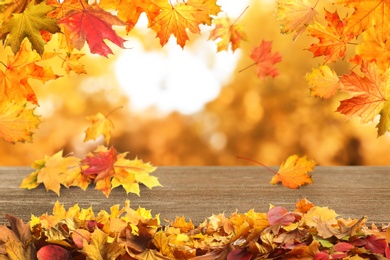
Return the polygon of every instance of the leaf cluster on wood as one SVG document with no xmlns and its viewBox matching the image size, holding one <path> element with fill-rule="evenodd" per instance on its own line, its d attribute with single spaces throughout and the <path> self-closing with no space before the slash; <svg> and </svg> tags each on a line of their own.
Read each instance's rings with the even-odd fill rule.
<svg viewBox="0 0 390 260">
<path fill-rule="evenodd" d="M 140 208 L 133 210 L 128 200 L 122 208 L 118 205 L 111 206 L 110 213 L 104 210 L 95 215 L 91 207 L 83 210 L 77 204 L 66 210 L 58 201 L 54 206 L 52 214 L 47 213 L 40 216 L 32 216 L 31 221 L 27 223 L 11 215 L 7 215 L 11 228 L 0 226 L 0 259 L 52 259 L 55 255 L 57 260 L 66 259 L 179 259 L 233 259 L 237 260 L 250 259 L 385 259 L 390 256 L 390 226 L 377 227 L 374 223 L 370 228 L 366 224 L 367 218 L 355 219 L 346 219 L 339 217 L 335 211 L 326 207 L 316 206 L 305 198 L 296 203 L 296 208 L 290 212 L 285 207 L 271 205 L 269 211 L 264 213 L 253 210 L 243 213 L 235 212 L 227 216 L 223 214 L 213 215 L 197 226 L 183 217 L 177 217 L 172 221 L 165 220 L 166 224 L 161 224 L 158 214 L 153 216 L 150 210 Z"/>
</svg>

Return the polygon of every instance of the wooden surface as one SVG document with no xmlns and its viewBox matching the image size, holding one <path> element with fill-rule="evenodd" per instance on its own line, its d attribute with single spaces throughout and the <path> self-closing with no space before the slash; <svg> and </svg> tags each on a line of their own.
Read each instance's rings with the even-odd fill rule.
<svg viewBox="0 0 390 260">
<path fill-rule="evenodd" d="M 172 220 L 177 216 L 184 216 L 193 220 L 194 224 L 198 224 L 211 215 L 224 212 L 228 215 L 236 210 L 240 212 L 245 212 L 253 208 L 257 211 L 267 212 L 270 203 L 292 210 L 296 201 L 305 197 L 318 206 L 327 206 L 343 217 L 359 218 L 363 216 L 368 216 L 368 223 L 390 223 L 390 167 L 323 167 L 317 166 L 312 174 L 314 183 L 294 190 L 278 185 L 268 184 L 273 175 L 262 167 L 252 167 L 242 166 L 238 167 L 159 167 L 153 175 L 157 176 L 164 187 L 158 187 L 151 190 L 145 187 L 141 187 L 141 198 L 133 194 L 128 194 L 121 188 L 114 189 L 108 199 L 99 191 L 89 187 L 86 192 L 76 187 L 68 189 L 62 187 L 60 198 L 52 191 L 47 192 L 42 185 L 32 191 L 18 188 L 21 182 L 32 170 L 28 167 L 0 167 L 0 224 L 7 223 L 3 214 L 7 213 L 20 217 L 27 222 L 30 218 L 31 214 L 40 215 L 46 212 L 51 212 L 54 204 L 58 199 L 66 208 L 77 203 L 84 208 L 91 206 L 96 214 L 101 209 L 109 210 L 110 206 L 117 204 L 123 205 L 125 200 L 130 199 L 131 207 L 135 209 L 139 206 L 152 210 L 152 214 L 161 213 L 160 218 Z"/>
</svg>

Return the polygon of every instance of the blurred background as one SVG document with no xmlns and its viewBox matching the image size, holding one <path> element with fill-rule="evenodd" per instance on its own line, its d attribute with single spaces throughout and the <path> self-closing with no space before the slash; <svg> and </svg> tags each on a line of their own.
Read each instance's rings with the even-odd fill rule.
<svg viewBox="0 0 390 260">
<path fill-rule="evenodd" d="M 208 40 L 210 28 L 203 28 L 202 36 L 192 35 L 184 50 L 177 46 L 174 38 L 162 49 L 154 32 L 147 28 L 147 22 L 145 16 L 126 38 L 126 49 L 122 50 L 110 44 L 116 56 L 110 54 L 109 59 L 94 55 L 86 55 L 80 59 L 88 73 L 83 75 L 70 74 L 42 85 L 38 82 L 30 81 L 37 94 L 40 106 L 36 111 L 41 115 L 42 122 L 32 144 L 9 144 L 0 139 L 0 165 L 30 165 L 34 161 L 63 149 L 65 154 L 72 153 L 77 156 L 82 157 L 98 145 L 104 143 L 103 139 L 83 143 L 84 133 L 89 124 L 85 117 L 100 112 L 107 114 L 119 107 L 110 117 L 115 126 L 110 143 L 120 152 L 130 151 L 130 158 L 137 157 L 156 165 L 254 165 L 252 163 L 235 157 L 242 156 L 256 160 L 267 165 L 280 165 L 290 154 L 306 155 L 321 165 L 389 165 L 390 139 L 388 133 L 378 139 L 374 122 L 362 125 L 358 117 L 348 121 L 344 116 L 335 112 L 342 96 L 326 101 L 311 97 L 304 76 L 321 63 L 322 59 L 314 59 L 311 53 L 305 49 L 314 41 L 303 34 L 294 42 L 291 35 L 281 35 L 279 24 L 274 14 L 275 6 L 274 1 L 258 0 L 226 0 L 217 2 L 234 21 L 249 4 L 248 9 L 238 22 L 243 25 L 248 36 L 248 41 L 242 43 L 240 50 L 216 53 L 216 44 Z M 273 51 L 279 51 L 283 62 L 276 64 L 281 74 L 273 79 L 260 80 L 256 76 L 254 67 L 238 72 L 254 62 L 249 58 L 252 48 L 258 45 L 262 40 L 273 41 Z M 336 64 L 338 72 L 348 72 L 347 62 Z M 6 60 L 5 50 L 1 50 L 1 60 Z"/>
</svg>

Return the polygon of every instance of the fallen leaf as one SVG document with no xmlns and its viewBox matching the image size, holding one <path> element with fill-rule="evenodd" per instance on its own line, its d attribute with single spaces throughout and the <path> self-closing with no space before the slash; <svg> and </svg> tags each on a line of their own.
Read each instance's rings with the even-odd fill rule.
<svg viewBox="0 0 390 260">
<path fill-rule="evenodd" d="M 274 175 L 270 183 L 275 184 L 281 182 L 283 186 L 295 189 L 302 185 L 309 184 L 313 182 L 310 175 L 307 173 L 313 170 L 315 165 L 315 162 L 306 158 L 306 156 L 302 157 L 298 157 L 298 155 L 293 155 L 288 157 L 286 161 L 280 166 L 278 173 Z"/>
</svg>

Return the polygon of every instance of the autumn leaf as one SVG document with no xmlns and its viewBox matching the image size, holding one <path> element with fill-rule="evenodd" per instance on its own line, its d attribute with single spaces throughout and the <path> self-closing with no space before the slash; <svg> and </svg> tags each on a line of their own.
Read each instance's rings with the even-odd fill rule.
<svg viewBox="0 0 390 260">
<path fill-rule="evenodd" d="M 388 70 L 382 74 L 375 63 L 371 63 L 367 64 L 363 64 L 361 67 L 362 76 L 353 71 L 341 77 L 341 81 L 344 86 L 342 90 L 353 95 L 353 97 L 341 101 L 337 111 L 345 115 L 349 118 L 353 116 L 360 116 L 362 123 L 366 123 L 372 120 L 380 113 L 387 103 L 387 101 L 390 97 L 389 76 L 390 70 Z"/>
<path fill-rule="evenodd" d="M 98 114 L 92 115 L 87 117 L 87 120 L 91 122 L 91 125 L 87 128 L 85 132 L 86 134 L 84 141 L 85 142 L 89 140 L 93 140 L 100 136 L 101 135 L 103 135 L 106 142 L 106 145 L 108 145 L 110 140 L 111 135 L 111 131 L 114 127 L 114 126 L 111 120 L 107 117 L 101 113 L 96 113 Z"/>
<path fill-rule="evenodd" d="M 319 39 L 319 43 L 314 43 L 307 49 L 314 54 L 314 57 L 325 56 L 325 63 L 335 62 L 339 59 L 344 59 L 346 54 L 346 46 L 354 37 L 354 34 L 345 32 L 346 27 L 346 23 L 340 19 L 340 18 L 336 10 L 333 14 L 332 12 L 325 11 L 325 18 L 328 23 L 326 27 L 317 21 L 313 25 L 309 25 L 307 28 L 308 33 L 311 37 Z"/>
<path fill-rule="evenodd" d="M 0 135 L 5 141 L 13 143 L 18 142 L 32 142 L 32 137 L 33 131 L 37 128 L 40 123 L 40 120 L 38 116 L 34 114 L 35 108 L 26 108 L 26 104 L 10 102 L 6 102 L 2 101 L 4 102 L 0 102 Z"/>
<path fill-rule="evenodd" d="M 388 14 L 390 13 L 390 7 L 387 1 L 383 0 L 374 0 L 376 1 L 366 0 L 357 1 L 355 0 L 338 0 L 337 3 L 346 7 L 354 8 L 354 12 L 345 19 L 348 25 L 347 31 L 352 33 L 356 36 L 360 35 L 364 31 L 366 31 L 369 27 L 374 26 L 377 33 L 380 37 L 384 40 L 390 29 L 390 18 Z"/>
<path fill-rule="evenodd" d="M 223 18 L 214 19 L 212 23 L 216 26 L 210 33 L 209 40 L 213 40 L 217 41 L 217 51 L 219 52 L 224 50 L 228 51 L 229 45 L 233 52 L 238 48 L 239 48 L 242 40 L 246 41 L 247 37 L 242 25 L 236 23 L 237 20 L 231 22 L 229 17 L 221 17 Z"/>
<path fill-rule="evenodd" d="M 123 255 L 125 251 L 124 247 L 118 244 L 116 240 L 110 243 L 108 241 L 108 235 L 103 232 L 99 229 L 95 229 L 91 237 L 91 242 L 89 243 L 85 240 L 83 240 L 83 248 L 79 251 L 86 255 L 90 259 L 102 260 L 109 259 L 117 259 L 118 256 Z"/>
<path fill-rule="evenodd" d="M 47 15 L 52 9 L 52 7 L 46 5 L 44 1 L 39 4 L 35 4 L 32 0 L 27 6 L 23 13 L 18 14 L 14 14 L 10 20 L 5 21 L 2 25 L 0 29 L 0 35 L 4 34 L 8 36 L 6 39 L 5 44 L 11 46 L 12 51 L 17 54 L 24 38 L 27 37 L 32 44 L 32 48 L 36 50 L 41 56 L 44 51 L 44 46 L 46 43 L 43 39 L 41 35 L 41 31 L 46 31 L 52 33 L 56 33 L 60 31 L 56 20 L 48 17 Z"/>
<path fill-rule="evenodd" d="M 318 68 L 313 68 L 311 72 L 306 74 L 305 77 L 306 80 L 310 86 L 310 94 L 313 96 L 322 98 L 326 100 L 333 96 L 342 88 L 342 84 L 335 71 L 326 65 L 323 65 Z"/>
<path fill-rule="evenodd" d="M 86 54 L 78 53 L 67 53 L 64 60 L 63 59 L 62 67 L 66 70 L 64 71 L 68 74 L 72 71 L 76 73 L 77 74 L 87 74 L 86 70 L 84 69 L 84 65 L 81 63 L 80 63 L 79 59 L 83 57 Z"/>
<path fill-rule="evenodd" d="M 160 12 L 160 8 L 151 0 L 118 0 L 114 1 L 110 0 L 103 0 L 98 3 L 101 7 L 107 10 L 113 9 L 118 11 L 117 16 L 123 21 L 127 22 L 126 28 L 127 34 L 131 31 L 137 23 L 141 14 L 145 13 L 148 19 L 148 26 L 150 27 L 154 19 L 158 16 Z"/>
<path fill-rule="evenodd" d="M 126 25 L 125 23 L 115 16 L 99 7 L 97 4 L 89 5 L 87 3 L 83 3 L 83 10 L 74 10 L 67 12 L 65 16 L 58 21 L 58 24 L 64 24 L 69 31 L 70 44 L 80 51 L 86 42 L 88 43 L 91 53 L 98 54 L 107 57 L 108 55 L 114 53 L 104 41 L 105 39 L 109 40 L 121 48 L 124 48 L 124 39 L 118 36 L 111 26 L 116 25 Z"/>
<path fill-rule="evenodd" d="M 32 168 L 36 170 L 23 180 L 20 187 L 30 189 L 35 188 L 41 183 L 43 183 L 47 191 L 50 190 L 54 191 L 59 197 L 60 191 L 61 184 L 66 187 L 70 187 L 70 182 L 66 175 L 70 174 L 74 174 L 74 171 L 79 172 L 81 171 L 79 163 L 81 161 L 77 158 L 72 156 L 64 157 L 62 155 L 62 150 L 51 156 L 47 156 L 42 160 L 38 160 L 33 163 Z"/>
<path fill-rule="evenodd" d="M 309 160 L 305 157 L 298 157 L 298 155 L 293 155 L 288 157 L 286 161 L 281 165 L 278 172 L 273 177 L 270 183 L 275 184 L 281 182 L 283 186 L 295 189 L 303 185 L 307 184 L 311 184 L 312 182 L 311 176 L 307 174 L 309 172 L 313 170 L 315 165 L 315 161 Z"/>
<path fill-rule="evenodd" d="M 48 82 L 46 81 L 57 79 L 59 76 L 54 73 L 50 67 L 43 67 L 35 64 L 43 59 L 34 51 L 29 51 L 26 45 L 26 41 L 23 41 L 17 54 L 13 56 L 8 56 L 7 66 L 4 72 L 0 70 L 0 99 L 4 102 L 6 99 L 10 102 L 19 102 L 24 103 L 27 101 L 37 105 L 38 103 L 36 96 L 28 81 L 29 78 L 37 79 L 43 82 Z"/>
<path fill-rule="evenodd" d="M 200 33 L 199 25 L 202 24 L 211 25 L 211 15 L 217 15 L 220 11 L 220 7 L 216 4 L 216 0 L 189 0 L 183 3 L 179 3 L 173 4 L 166 0 L 152 0 L 152 2 L 158 6 L 161 10 L 160 14 L 154 18 L 150 27 L 153 30 L 157 33 L 157 37 L 160 38 L 160 43 L 163 47 L 167 42 L 172 34 L 177 38 L 177 44 L 184 48 L 185 43 L 189 38 L 186 29 L 188 29 L 191 33 L 198 34 Z"/>
<path fill-rule="evenodd" d="M 318 13 L 315 9 L 319 1 L 319 0 L 312 6 L 308 0 L 279 0 L 276 13 L 278 20 L 282 21 L 281 22 L 281 33 L 295 33 L 293 38 L 294 40 L 300 36 L 306 29 L 307 25 L 311 24 L 314 20 Z"/>
<path fill-rule="evenodd" d="M 69 259 L 70 255 L 70 253 L 65 249 L 64 248 L 57 245 L 48 244 L 50 245 L 43 246 L 37 253 L 37 258 L 40 260 L 62 259 Z"/>
<path fill-rule="evenodd" d="M 271 53 L 272 45 L 272 41 L 265 41 L 263 40 L 260 45 L 254 48 L 251 53 L 250 58 L 255 61 L 255 63 L 239 71 L 241 72 L 252 66 L 256 66 L 256 74 L 259 78 L 265 80 L 268 76 L 275 77 L 279 75 L 279 70 L 273 66 L 282 60 L 282 58 L 278 52 Z"/>
</svg>

